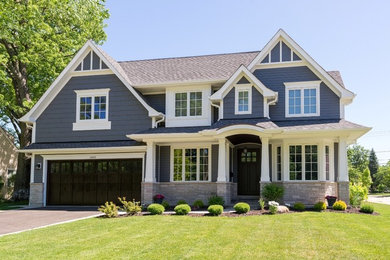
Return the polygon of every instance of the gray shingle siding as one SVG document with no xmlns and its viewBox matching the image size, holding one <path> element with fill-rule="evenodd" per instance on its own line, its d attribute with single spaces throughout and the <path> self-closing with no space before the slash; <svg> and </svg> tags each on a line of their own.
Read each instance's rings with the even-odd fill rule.
<svg viewBox="0 0 390 260">
<path fill-rule="evenodd" d="M 166 99 L 165 101 L 166 95 L 164 94 L 157 94 L 155 95 L 145 95 L 144 98 L 147 101 L 150 106 L 159 112 L 164 113 L 165 115 L 166 107 Z"/>
<path fill-rule="evenodd" d="M 159 162 L 160 160 L 160 182 L 169 182 L 170 180 L 170 146 L 160 146 L 159 157 L 160 157 Z"/>
<path fill-rule="evenodd" d="M 72 77 L 69 81 L 40 116 L 37 121 L 36 126 L 36 142 L 66 142 L 89 141 L 114 140 L 128 140 L 126 135 L 150 128 L 151 126 L 151 120 L 146 109 L 132 94 L 115 75 L 100 75 L 98 76 L 92 76 Z M 73 90 L 92 89 L 99 89 L 102 88 L 110 88 L 109 97 L 109 111 L 108 120 L 111 121 L 111 130 L 75 131 L 72 130 L 73 124 L 76 120 L 76 94 Z"/>
<path fill-rule="evenodd" d="M 279 98 L 277 104 L 270 107 L 269 111 L 271 120 L 286 120 L 309 119 L 340 119 L 339 97 L 327 86 L 322 82 L 320 86 L 320 116 L 316 117 L 303 117 L 285 118 L 285 89 L 284 82 L 314 81 L 319 79 L 308 67 L 304 66 L 299 67 L 276 68 L 266 69 L 259 69 L 254 71 L 254 75 L 267 87 L 274 91 L 278 92 Z"/>
<path fill-rule="evenodd" d="M 262 94 L 254 87 L 252 87 L 252 114 L 249 114 L 235 115 L 235 89 L 234 86 L 224 98 L 223 101 L 223 118 L 225 119 L 246 118 L 256 118 L 263 117 L 264 115 L 264 108 L 263 103 L 264 103 Z"/>
<path fill-rule="evenodd" d="M 216 182 L 217 181 L 218 173 L 218 155 L 219 145 L 212 145 L 211 150 L 212 163 L 211 168 L 212 166 L 211 173 L 211 180 L 212 182 Z"/>
<path fill-rule="evenodd" d="M 39 155 L 35 155 L 35 159 L 34 164 L 36 164 L 31 166 L 32 167 L 34 167 L 34 183 L 42 183 L 43 181 L 43 157 Z M 39 162 L 41 165 L 41 166 L 40 170 L 35 169 L 35 165 L 37 165 Z"/>
</svg>

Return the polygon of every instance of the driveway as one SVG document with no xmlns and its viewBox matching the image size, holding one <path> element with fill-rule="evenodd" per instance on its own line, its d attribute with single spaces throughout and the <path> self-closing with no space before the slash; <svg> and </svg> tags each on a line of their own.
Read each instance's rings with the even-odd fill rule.
<svg viewBox="0 0 390 260">
<path fill-rule="evenodd" d="M 388 195 L 370 195 L 368 196 L 368 200 L 369 202 L 385 204 L 390 205 L 390 194 Z"/>
<path fill-rule="evenodd" d="M 74 221 L 80 219 L 96 216 L 101 214 L 96 207 L 46 207 L 42 208 L 38 208 L 2 211 L 0 214 L 0 236 L 11 233 L 15 233 L 47 226 L 61 223 Z"/>
</svg>

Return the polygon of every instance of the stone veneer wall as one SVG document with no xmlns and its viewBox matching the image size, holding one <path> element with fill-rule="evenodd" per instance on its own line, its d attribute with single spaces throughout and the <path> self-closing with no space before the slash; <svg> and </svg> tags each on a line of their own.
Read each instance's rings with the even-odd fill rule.
<svg viewBox="0 0 390 260">
<path fill-rule="evenodd" d="M 329 195 L 338 196 L 338 186 L 336 182 L 283 182 L 279 183 L 284 187 L 284 194 L 283 199 L 284 203 L 288 203 L 292 204 L 296 202 L 301 202 L 307 205 L 313 205 L 319 201 L 325 201 L 325 196 Z"/>
<path fill-rule="evenodd" d="M 338 182 L 338 199 L 345 201 L 348 205 L 349 203 L 349 182 Z"/>
<path fill-rule="evenodd" d="M 44 205 L 43 196 L 44 184 L 42 183 L 30 183 L 30 190 L 29 205 L 35 207 L 39 206 L 39 207 Z"/>
</svg>

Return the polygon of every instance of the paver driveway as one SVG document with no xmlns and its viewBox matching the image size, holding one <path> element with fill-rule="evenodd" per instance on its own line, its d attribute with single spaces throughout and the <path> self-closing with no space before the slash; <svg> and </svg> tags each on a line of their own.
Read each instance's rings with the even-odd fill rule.
<svg viewBox="0 0 390 260">
<path fill-rule="evenodd" d="M 82 218 L 91 217 L 96 216 L 101 214 L 97 211 L 97 207 L 45 207 L 43 208 L 24 209 L 16 210 L 12 210 L 4 211 L 0 212 L 0 236 L 5 234 L 19 232 L 32 229 L 64 222 L 69 221 L 76 220 Z"/>
<path fill-rule="evenodd" d="M 371 202 L 385 204 L 390 205 L 390 195 L 369 195 L 368 197 L 368 201 Z"/>
</svg>

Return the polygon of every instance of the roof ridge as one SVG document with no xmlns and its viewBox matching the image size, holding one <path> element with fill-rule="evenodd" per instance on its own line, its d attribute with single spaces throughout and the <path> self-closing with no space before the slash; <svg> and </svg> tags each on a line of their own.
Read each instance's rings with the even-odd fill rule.
<svg viewBox="0 0 390 260">
<path fill-rule="evenodd" d="M 198 55 L 184 56 L 175 57 L 157 58 L 145 59 L 131 60 L 117 61 L 117 63 L 128 63 L 132 62 L 149 61 L 165 60 L 172 59 L 182 59 L 199 57 L 203 57 L 218 56 L 227 55 L 238 54 L 242 54 L 257 53 L 261 51 L 245 51 L 243 52 L 233 52 L 229 53 L 211 54 Z"/>
</svg>

